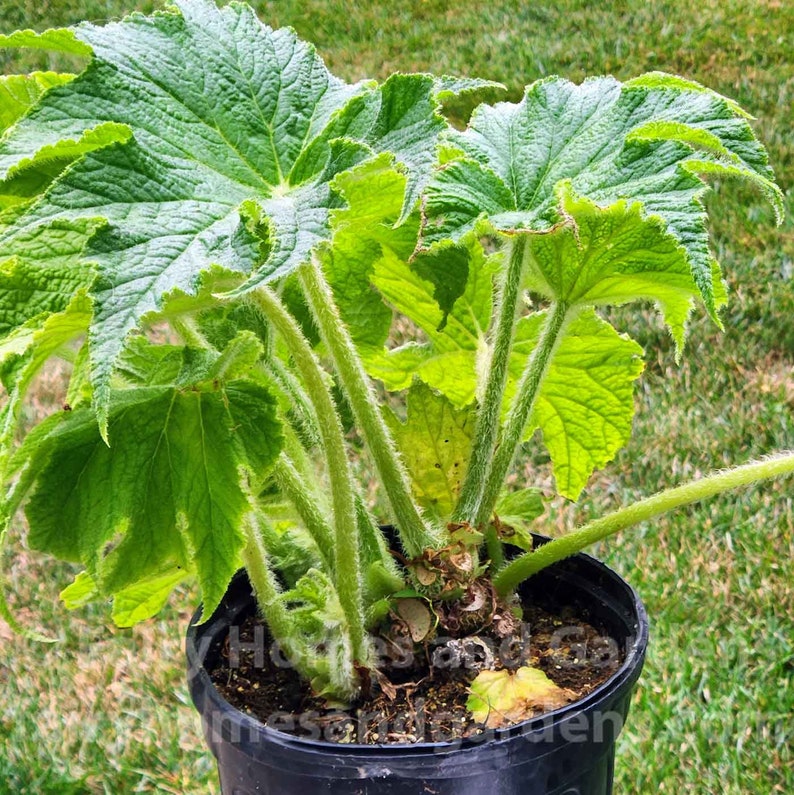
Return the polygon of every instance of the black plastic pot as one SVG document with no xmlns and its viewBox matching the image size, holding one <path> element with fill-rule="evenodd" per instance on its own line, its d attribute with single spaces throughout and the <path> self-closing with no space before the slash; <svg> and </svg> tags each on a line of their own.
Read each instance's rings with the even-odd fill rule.
<svg viewBox="0 0 794 795">
<path fill-rule="evenodd" d="M 630 697 L 644 662 L 648 633 L 647 615 L 635 591 L 611 569 L 582 553 L 534 576 L 523 588 L 522 597 L 548 603 L 586 606 L 592 624 L 602 625 L 625 649 L 625 660 L 612 677 L 580 701 L 508 729 L 494 731 L 482 737 L 448 743 L 421 743 L 409 745 L 341 745 L 325 741 L 297 738 L 260 723 L 228 704 L 213 686 L 206 671 L 215 664 L 231 625 L 239 624 L 256 609 L 246 576 L 237 575 L 217 612 L 205 624 L 190 627 L 187 638 L 189 684 L 192 698 L 202 717 L 207 742 L 217 759 L 223 795 L 311 795 L 328 792 L 337 795 L 548 795 L 607 795 L 612 792 L 615 744 L 628 712 Z"/>
</svg>

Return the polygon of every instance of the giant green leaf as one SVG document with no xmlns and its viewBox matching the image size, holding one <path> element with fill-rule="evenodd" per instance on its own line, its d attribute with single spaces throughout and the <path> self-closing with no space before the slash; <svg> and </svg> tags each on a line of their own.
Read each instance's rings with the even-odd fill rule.
<svg viewBox="0 0 794 795">
<path fill-rule="evenodd" d="M 760 188 L 782 215 L 782 195 L 774 183 L 764 149 L 756 140 L 744 114 L 732 102 L 696 84 L 657 73 L 623 84 L 611 78 L 594 78 L 577 85 L 556 77 L 530 84 L 521 103 L 478 107 L 466 131 L 449 133 L 450 142 L 461 155 L 444 166 L 427 190 L 425 241 L 429 243 L 463 235 L 486 220 L 489 228 L 505 231 L 522 229 L 545 233 L 561 222 L 577 222 L 577 215 L 565 216 L 557 199 L 560 182 L 569 182 L 574 192 L 603 207 L 621 201 L 640 204 L 643 214 L 657 216 L 685 250 L 692 277 L 712 315 L 717 305 L 715 282 L 718 276 L 708 242 L 706 215 L 701 199 L 706 188 L 700 174 L 745 178 Z M 643 286 L 640 297 L 649 298 Z"/>
<path fill-rule="evenodd" d="M 408 214 L 429 176 L 439 132 L 446 126 L 437 112 L 437 94 L 451 89 L 428 75 L 395 75 L 379 87 L 369 83 L 348 85 L 330 75 L 312 47 L 298 40 L 292 30 L 275 31 L 260 23 L 250 7 L 236 3 L 219 10 L 210 0 L 177 0 L 177 10 L 148 17 L 137 15 L 104 27 L 85 24 L 75 29 L 75 36 L 90 47 L 94 57 L 88 69 L 70 84 L 51 89 L 0 145 L 0 178 L 41 157 L 79 152 L 82 156 L 19 222 L 27 229 L 59 218 L 102 217 L 109 225 L 95 236 L 88 253 L 100 271 L 92 291 L 97 313 L 90 333 L 97 410 L 104 425 L 111 372 L 123 340 L 143 315 L 158 309 L 165 294 L 175 289 L 194 293 L 199 273 L 213 263 L 252 276 L 245 290 L 292 272 L 329 236 L 329 211 L 341 203 L 331 186 L 332 178 L 373 153 L 388 152 L 406 169 L 406 185 L 401 216 Z"/>
<path fill-rule="evenodd" d="M 279 453 L 281 439 L 274 401 L 264 389 L 245 379 L 219 383 L 217 379 L 176 387 L 170 384 L 113 391 L 109 419 L 111 446 L 105 445 L 91 409 L 79 409 L 54 416 L 30 434 L 17 458 L 27 462 L 26 477 L 36 482 L 26 508 L 32 546 L 63 558 L 81 561 L 102 592 L 112 594 L 162 575 L 165 570 L 179 567 L 196 569 L 209 612 L 217 605 L 238 565 L 242 544 L 241 519 L 251 509 L 247 479 L 264 473 Z"/>
</svg>

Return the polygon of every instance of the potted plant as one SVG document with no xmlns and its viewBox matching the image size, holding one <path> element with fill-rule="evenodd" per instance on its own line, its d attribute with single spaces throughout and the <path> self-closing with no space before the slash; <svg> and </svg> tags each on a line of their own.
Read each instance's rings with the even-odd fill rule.
<svg viewBox="0 0 794 795">
<path fill-rule="evenodd" d="M 648 623 L 632 589 L 580 550 L 625 528 L 725 490 L 794 471 L 794 453 L 784 453 L 707 476 L 628 506 L 547 543 L 532 535 L 544 510 L 539 490 L 507 484 L 519 450 L 539 429 L 560 495 L 572 500 L 629 439 L 642 349 L 599 315 L 599 308 L 649 300 L 658 306 L 682 356 L 689 314 L 698 303 L 718 322 L 725 291 L 707 238 L 704 177 L 741 177 L 759 188 L 781 216 L 783 199 L 744 112 L 730 100 L 680 77 L 655 72 L 626 82 L 597 77 L 576 85 L 556 77 L 531 84 L 519 104 L 479 105 L 465 130 L 455 129 L 441 114 L 444 99 L 495 87 L 485 80 L 416 74 L 348 85 L 330 75 L 315 51 L 288 30 L 270 30 L 245 5 L 179 0 L 174 10 L 112 24 L 2 36 L 0 45 L 56 49 L 90 60 L 81 75 L 36 74 L 5 79 L 0 150 L 1 377 L 8 393 L 2 416 L 3 529 L 24 503 L 31 546 L 86 567 L 62 593 L 67 606 L 112 598 L 114 619 L 125 626 L 155 614 L 180 580 L 197 577 L 204 606 L 187 639 L 192 688 L 227 791 L 440 792 L 609 792 L 615 738 L 642 663 Z M 268 626 L 267 648 L 301 675 L 310 702 L 340 707 L 341 722 L 324 712 L 295 727 L 267 725 L 228 705 L 206 670 L 230 653 L 230 631 L 258 611 Z M 463 666 L 468 724 L 439 742 L 403 730 L 394 744 L 348 732 L 351 705 L 416 684 L 396 679 L 395 648 L 426 679 Z M 623 647 L 605 681 L 577 693 L 552 681 L 524 652 L 525 608 L 553 597 L 585 609 Z M 37 373 L 56 355 L 73 362 L 64 407 L 19 437 L 26 396 Z M 386 512 L 375 519 L 366 495 L 371 480 L 381 489 Z M 342 744 L 310 731 L 342 725 Z"/>
</svg>

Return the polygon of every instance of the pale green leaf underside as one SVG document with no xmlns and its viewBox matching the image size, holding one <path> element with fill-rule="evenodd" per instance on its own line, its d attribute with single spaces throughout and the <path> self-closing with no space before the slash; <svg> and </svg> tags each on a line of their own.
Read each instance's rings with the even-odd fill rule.
<svg viewBox="0 0 794 795">
<path fill-rule="evenodd" d="M 559 213 L 569 221 L 544 234 L 528 234 L 529 260 L 526 286 L 554 301 L 561 301 L 571 307 L 619 305 L 638 300 L 653 300 L 660 306 L 680 352 L 684 343 L 686 321 L 698 290 L 691 273 L 685 251 L 675 238 L 666 231 L 664 223 L 657 216 L 645 217 L 639 202 L 629 205 L 623 200 L 603 209 L 586 198 L 572 194 L 570 183 L 561 183 L 559 191 Z"/>
<path fill-rule="evenodd" d="M 575 501 L 593 472 L 608 463 L 630 438 L 634 409 L 633 385 L 644 369 L 641 347 L 635 342 L 617 333 L 611 325 L 597 316 L 593 310 L 584 310 L 570 325 L 553 359 L 528 426 L 528 432 L 540 427 L 545 445 L 550 454 L 558 493 Z M 510 367 L 512 378 L 507 390 L 508 396 L 515 391 L 515 385 L 536 342 L 544 317 L 543 312 L 520 321 Z"/>
<path fill-rule="evenodd" d="M 74 79 L 74 75 L 49 72 L 34 72 L 27 75 L 6 75 L 0 77 L 0 135 L 20 118 L 25 115 L 38 100 L 45 91 L 54 86 L 67 83 Z"/>
<path fill-rule="evenodd" d="M 759 187 L 781 216 L 782 200 L 763 150 L 744 117 L 731 102 L 699 86 L 662 75 L 654 75 L 623 85 L 611 78 L 591 78 L 578 86 L 556 77 L 529 85 L 522 103 L 479 107 L 465 133 L 450 132 L 450 142 L 460 150 L 460 157 L 443 168 L 428 189 L 426 243 L 466 234 L 485 216 L 491 228 L 507 231 L 518 229 L 545 231 L 564 219 L 558 208 L 557 193 L 561 181 L 569 181 L 574 192 L 604 207 L 617 201 L 640 202 L 645 213 L 659 216 L 686 251 L 693 278 L 710 313 L 715 313 L 715 268 L 708 241 L 705 213 L 700 198 L 706 187 L 698 175 L 705 173 L 746 178 Z"/>
<path fill-rule="evenodd" d="M 145 580 L 130 586 L 116 593 L 113 599 L 112 618 L 115 624 L 120 627 L 130 627 L 156 615 L 161 611 L 175 587 L 186 578 L 185 570 L 175 569 L 158 576 Z"/>
<path fill-rule="evenodd" d="M 486 257 L 479 243 L 471 238 L 467 243 L 469 254 L 463 292 L 446 313 L 437 300 L 438 285 L 424 279 L 401 258 L 389 250 L 384 250 L 383 255 L 374 265 L 372 281 L 386 301 L 399 312 L 410 317 L 422 330 L 429 341 L 422 344 L 408 343 L 390 351 L 383 350 L 365 353 L 367 368 L 372 375 L 383 380 L 387 388 L 395 390 L 408 388 L 415 373 L 426 383 L 442 392 L 460 409 L 471 403 L 475 397 L 477 358 L 486 354 L 486 333 L 490 323 L 493 297 L 493 278 L 497 269 L 496 257 Z M 440 250 L 433 259 L 438 273 L 447 271 L 443 257 L 447 253 L 457 262 L 459 250 L 455 248 Z"/>
<path fill-rule="evenodd" d="M 634 410 L 633 383 L 643 370 L 640 345 L 619 335 L 610 325 L 596 316 L 592 309 L 586 309 L 569 324 L 547 374 L 528 433 L 539 427 L 551 456 L 559 492 L 575 499 L 594 470 L 609 462 L 629 438 Z M 409 342 L 397 348 L 366 354 L 367 370 L 392 390 L 407 389 L 415 376 L 445 396 L 460 411 L 476 400 L 477 376 L 488 354 L 486 333 L 492 307 L 495 258 L 485 259 L 479 244 L 469 238 L 470 254 L 468 278 L 464 294 L 454 303 L 442 330 L 438 330 L 445 315 L 434 297 L 435 285 L 419 277 L 406 262 L 387 251 L 375 265 L 372 281 L 392 307 L 414 318 L 429 342 L 421 343 Z M 505 415 L 536 341 L 545 314 L 537 313 L 519 320 L 503 405 Z M 558 233 L 537 236 L 540 241 L 563 239 Z"/>
<path fill-rule="evenodd" d="M 469 455 L 474 423 L 472 410 L 455 408 L 446 397 L 430 389 L 420 381 L 416 381 L 409 390 L 407 397 L 407 416 L 405 424 L 395 420 L 391 424 L 396 440 L 412 479 L 415 494 L 421 505 L 443 520 L 448 518 L 457 502 Z"/>
<path fill-rule="evenodd" d="M 82 292 L 77 292 L 64 311 L 49 316 L 41 320 L 35 318 L 19 328 L 0 343 L 0 365 L 3 369 L 12 368 L 12 372 L 4 379 L 7 395 L 0 419 L 0 476 L 5 483 L 8 475 L 7 467 L 14 448 L 19 421 L 26 396 L 36 377 L 50 358 L 85 334 L 91 319 L 91 304 Z M 17 511 L 18 501 L 12 492 L 5 507 L 11 515 Z"/>
<path fill-rule="evenodd" d="M 156 615 L 162 609 L 173 590 L 189 573 L 183 569 L 170 569 L 159 575 L 141 581 L 118 591 L 113 598 L 112 618 L 116 625 L 122 627 L 130 627 Z M 96 600 L 102 599 L 102 595 L 98 589 L 95 581 L 87 571 L 82 571 L 77 575 L 72 583 L 61 591 L 59 595 L 66 608 L 70 610 L 79 609 Z"/>
<path fill-rule="evenodd" d="M 411 220 L 399 226 L 395 225 L 402 211 L 405 192 L 405 177 L 395 170 L 388 156 L 382 155 L 336 177 L 332 186 L 344 197 L 346 207 L 332 212 L 333 240 L 321 256 L 326 275 L 332 287 L 337 306 L 357 345 L 371 348 L 384 346 L 390 330 L 392 314 L 370 282 L 375 262 L 380 258 L 384 247 L 397 252 L 400 257 L 407 260 L 416 245 L 418 221 Z"/>
</svg>

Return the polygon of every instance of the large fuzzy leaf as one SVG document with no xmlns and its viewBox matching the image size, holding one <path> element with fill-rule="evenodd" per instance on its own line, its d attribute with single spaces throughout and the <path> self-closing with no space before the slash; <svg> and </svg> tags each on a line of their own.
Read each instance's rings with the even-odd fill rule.
<svg viewBox="0 0 794 795">
<path fill-rule="evenodd" d="M 605 208 L 618 201 L 640 204 L 643 213 L 660 217 L 667 231 L 683 246 L 692 275 L 707 308 L 713 315 L 718 304 L 718 272 L 709 249 L 705 212 L 700 199 L 706 189 L 700 174 L 746 178 L 760 188 L 782 215 L 782 200 L 761 145 L 757 142 L 745 116 L 734 103 L 694 83 L 656 73 L 624 84 L 610 78 L 594 78 L 577 85 L 556 77 L 529 85 L 521 103 L 479 107 L 465 132 L 450 132 L 450 141 L 461 155 L 446 165 L 428 189 L 425 242 L 461 237 L 487 218 L 488 227 L 505 232 L 518 229 L 545 232 L 561 222 L 577 222 L 577 213 L 566 216 L 556 199 L 561 182 L 569 182 L 574 192 Z M 648 298 L 644 288 L 637 297 Z"/>
<path fill-rule="evenodd" d="M 242 546 L 241 519 L 250 509 L 247 478 L 264 474 L 279 452 L 281 439 L 274 401 L 265 390 L 248 380 L 219 381 L 213 369 L 225 360 L 223 356 L 204 370 L 205 380 L 169 385 L 145 386 L 113 392 L 109 418 L 113 444 L 109 448 L 102 439 L 91 409 L 79 409 L 56 414 L 31 433 L 15 459 L 16 468 L 24 466 L 24 478 L 33 490 L 26 508 L 32 546 L 66 559 L 81 561 L 103 594 L 113 594 L 164 576 L 179 567 L 197 571 L 208 613 L 217 605 L 238 565 Z M 245 340 L 227 350 L 226 364 L 233 362 L 236 375 L 249 355 Z M 201 368 L 187 358 L 178 382 Z"/>
<path fill-rule="evenodd" d="M 306 260 L 329 235 L 329 211 L 341 203 L 331 187 L 332 178 L 357 162 L 385 150 L 406 168 L 407 180 L 401 215 L 405 217 L 429 177 L 438 133 L 446 126 L 437 112 L 437 93 L 450 90 L 427 75 L 395 75 L 379 87 L 369 84 L 348 85 L 330 75 L 312 47 L 298 40 L 291 30 L 274 31 L 260 23 L 250 7 L 236 3 L 219 10 L 210 0 L 177 0 L 177 11 L 147 17 L 136 15 L 105 27 L 83 24 L 74 33 L 94 54 L 89 68 L 71 83 L 50 90 L 0 143 L 0 179 L 49 157 L 81 157 L 16 224 L 13 235 L 59 218 L 98 217 L 109 222 L 94 238 L 85 256 L 96 262 L 100 274 L 92 289 L 96 312 L 90 335 L 96 403 L 103 426 L 107 417 L 111 371 L 126 334 L 172 290 L 194 293 L 200 272 L 214 264 L 252 276 L 246 288 L 284 276 Z"/>
</svg>

